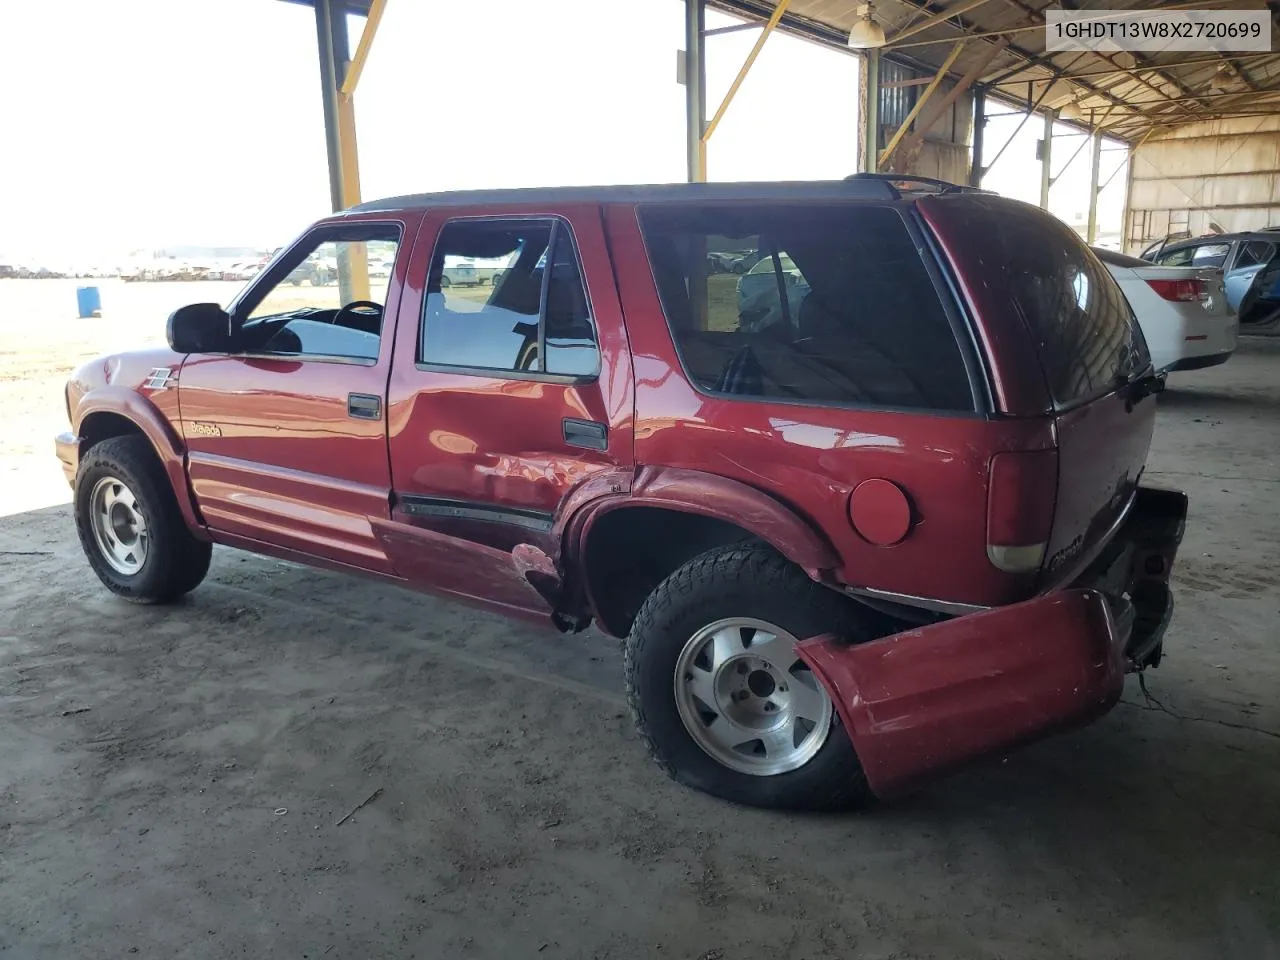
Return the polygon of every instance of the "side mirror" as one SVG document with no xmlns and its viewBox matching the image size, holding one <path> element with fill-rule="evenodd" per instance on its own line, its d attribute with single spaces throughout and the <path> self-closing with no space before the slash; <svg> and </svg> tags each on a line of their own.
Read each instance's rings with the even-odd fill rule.
<svg viewBox="0 0 1280 960">
<path fill-rule="evenodd" d="M 220 305 L 212 303 L 197 303 L 182 307 L 172 313 L 167 321 L 167 340 L 172 350 L 182 353 L 208 353 L 229 352 L 231 348 L 231 327 L 230 316 Z"/>
</svg>

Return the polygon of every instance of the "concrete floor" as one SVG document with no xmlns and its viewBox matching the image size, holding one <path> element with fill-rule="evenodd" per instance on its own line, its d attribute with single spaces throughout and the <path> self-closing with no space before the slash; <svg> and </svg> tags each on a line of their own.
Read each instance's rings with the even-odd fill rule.
<svg viewBox="0 0 1280 960">
<path fill-rule="evenodd" d="M 0 518 L 0 953 L 7 957 L 374 957 L 977 958 L 1280 958 L 1280 592 L 1280 343 L 1250 343 L 1225 367 L 1176 377 L 1163 402 L 1149 479 L 1189 490 L 1193 512 L 1177 570 L 1178 612 L 1150 689 L 1168 711 L 1147 702 L 1132 681 L 1121 705 L 1099 723 L 962 774 L 896 804 L 844 816 L 789 816 L 736 808 L 672 785 L 645 758 L 622 707 L 619 651 L 603 637 L 544 634 L 411 593 L 231 552 L 219 552 L 209 581 L 179 608 L 142 609 L 111 599 L 83 563 L 66 506 Z M 377 796 L 340 826 L 338 820 L 379 789 Z"/>
</svg>

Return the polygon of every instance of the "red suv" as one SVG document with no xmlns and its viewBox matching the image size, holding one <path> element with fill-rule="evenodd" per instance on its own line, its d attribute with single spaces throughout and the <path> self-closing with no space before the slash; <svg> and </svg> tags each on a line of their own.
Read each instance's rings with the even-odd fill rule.
<svg viewBox="0 0 1280 960">
<path fill-rule="evenodd" d="M 139 603 L 173 600 L 201 583 L 213 543 L 379 577 L 576 632 L 591 623 L 626 641 L 626 684 L 636 723 L 659 763 L 679 781 L 744 804 L 825 807 L 898 791 L 943 768 L 1100 715 L 1118 699 L 1125 672 L 1157 664 L 1172 604 L 1167 583 L 1186 513 L 1183 495 L 1139 487 L 1159 390 L 1138 325 L 1107 270 L 1067 227 L 1034 207 L 939 182 L 856 176 L 842 182 L 561 189 L 411 196 L 364 205 L 321 221 L 276 257 L 228 308 L 196 303 L 169 317 L 169 349 L 119 354 L 81 367 L 66 388 L 72 431 L 57 440 L 86 557 L 107 588 Z M 477 285 L 444 282 L 463 265 L 476 271 Z M 393 264 L 386 278 L 371 278 L 370 262 Z"/>
</svg>

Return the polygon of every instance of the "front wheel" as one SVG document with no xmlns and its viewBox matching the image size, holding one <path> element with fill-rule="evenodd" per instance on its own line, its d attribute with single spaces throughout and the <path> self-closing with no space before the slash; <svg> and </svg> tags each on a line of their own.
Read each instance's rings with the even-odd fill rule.
<svg viewBox="0 0 1280 960">
<path fill-rule="evenodd" d="M 738 544 L 715 549 L 691 560 L 666 579 L 643 604 L 627 640 L 625 663 L 628 696 L 635 722 L 656 760 L 675 780 L 725 799 L 754 806 L 800 809 L 842 809 L 870 795 L 854 749 L 825 688 L 794 651 L 799 639 L 831 632 L 855 642 L 871 638 L 848 600 L 811 581 L 803 572 L 764 544 Z"/>
<path fill-rule="evenodd" d="M 161 603 L 174 600 L 198 586 L 210 567 L 212 545 L 193 536 L 186 526 L 168 480 L 148 441 L 142 436 L 124 436 L 104 440 L 87 451 L 76 476 L 74 507 L 77 531 L 86 557 L 102 583 L 119 596 L 137 603 Z"/>
</svg>

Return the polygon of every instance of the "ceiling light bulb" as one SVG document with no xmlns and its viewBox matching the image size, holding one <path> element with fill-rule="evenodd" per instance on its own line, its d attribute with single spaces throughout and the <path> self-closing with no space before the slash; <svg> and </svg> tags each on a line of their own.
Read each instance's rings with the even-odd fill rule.
<svg viewBox="0 0 1280 960">
<path fill-rule="evenodd" d="M 884 29 L 876 19 L 872 3 L 864 3 L 858 5 L 856 12 L 857 17 L 849 34 L 848 41 L 848 47 L 856 49 L 872 49 L 882 47 L 886 41 Z"/>
</svg>

